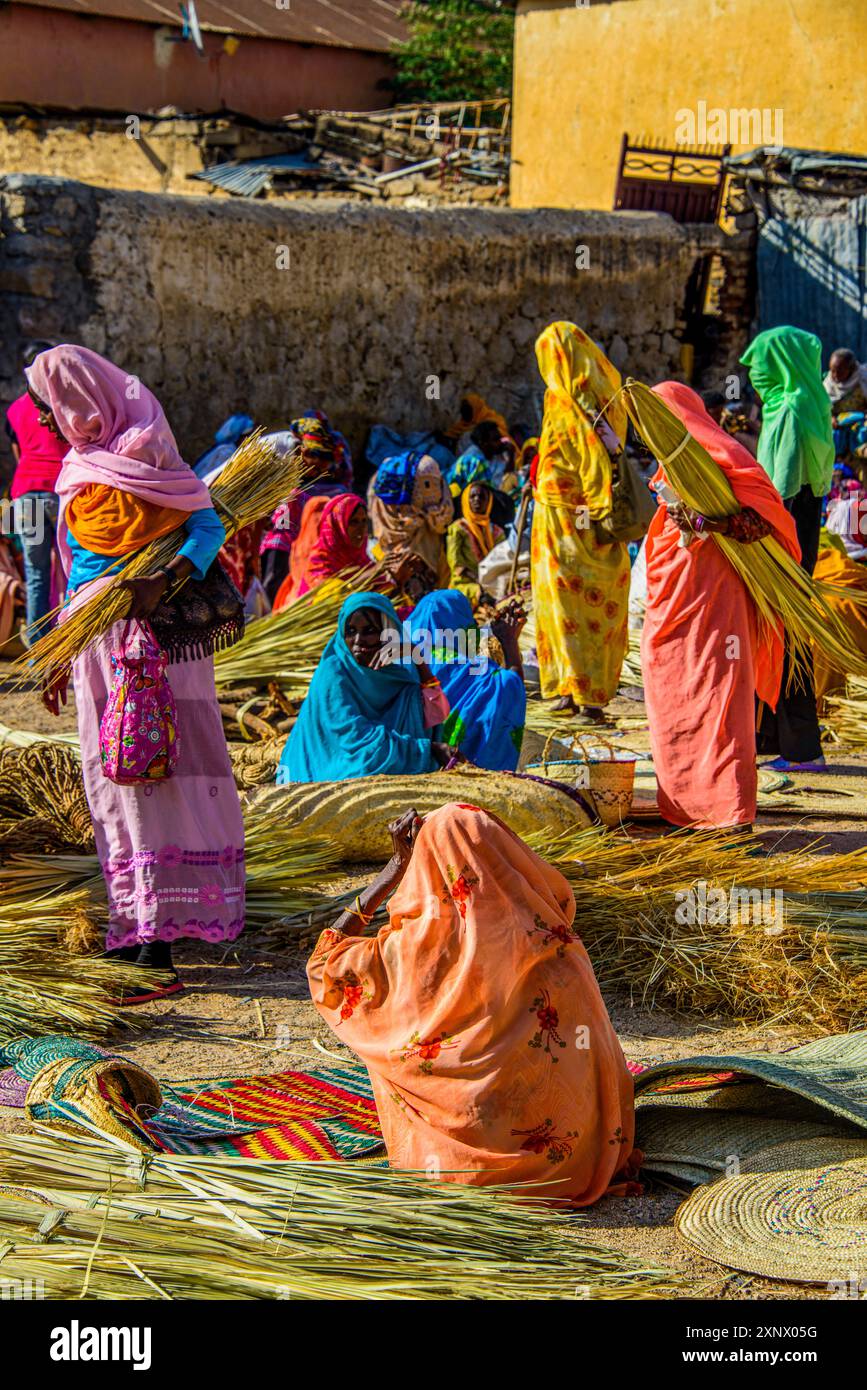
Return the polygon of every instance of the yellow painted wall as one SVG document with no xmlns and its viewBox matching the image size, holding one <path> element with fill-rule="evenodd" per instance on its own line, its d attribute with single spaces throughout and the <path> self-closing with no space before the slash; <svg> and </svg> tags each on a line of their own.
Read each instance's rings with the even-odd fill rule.
<svg viewBox="0 0 867 1390">
<path fill-rule="evenodd" d="M 757 108 L 781 112 L 783 145 L 867 154 L 867 108 L 863 70 L 867 48 L 867 0 L 600 0 L 586 7 L 569 0 L 521 0 L 516 20 L 512 205 L 612 209 L 622 132 L 675 142 L 679 110 L 706 108 Z M 736 153 L 757 143 L 750 140 L 733 145 Z"/>
</svg>

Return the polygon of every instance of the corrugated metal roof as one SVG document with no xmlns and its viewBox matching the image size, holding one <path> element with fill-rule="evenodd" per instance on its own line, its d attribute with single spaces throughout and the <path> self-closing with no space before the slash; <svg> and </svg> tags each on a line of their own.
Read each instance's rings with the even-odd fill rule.
<svg viewBox="0 0 867 1390">
<path fill-rule="evenodd" d="M 270 156 L 241 162 L 233 161 L 211 166 L 205 170 L 196 173 L 192 176 L 239 196 L 254 197 L 270 184 L 275 173 L 296 171 L 304 173 L 319 170 L 319 164 L 303 153 Z"/>
<path fill-rule="evenodd" d="M 381 51 L 385 51 L 408 36 L 401 18 L 402 0 L 290 0 L 287 8 L 278 7 L 276 0 L 195 0 L 201 29 L 264 38 Z M 12 0 L 33 7 L 63 10 L 78 14 L 111 17 L 159 25 L 181 25 L 180 6 L 172 0 Z"/>
</svg>

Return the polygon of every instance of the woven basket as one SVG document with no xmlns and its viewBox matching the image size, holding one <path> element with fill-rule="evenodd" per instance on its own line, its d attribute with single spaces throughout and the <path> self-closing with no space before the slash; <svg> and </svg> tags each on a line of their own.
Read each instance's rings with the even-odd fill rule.
<svg viewBox="0 0 867 1390">
<path fill-rule="evenodd" d="M 39 1070 L 28 1089 L 25 1107 L 27 1118 L 53 1130 L 80 1135 L 88 1122 L 107 1135 L 121 1140 L 144 1152 L 152 1152 L 153 1144 L 136 1122 L 135 1112 L 141 1105 L 151 1113 L 162 1105 L 162 1095 L 157 1081 L 142 1069 L 125 1059 L 114 1057 L 92 1060 L 63 1056 Z"/>
<path fill-rule="evenodd" d="M 572 747 L 582 755 L 574 759 L 549 761 L 548 753 L 553 740 L 563 738 L 558 730 L 548 736 L 542 756 L 543 775 L 562 781 L 577 780 L 566 774 L 566 769 L 586 769 L 586 780 L 583 784 L 588 789 L 600 821 L 608 828 L 617 828 L 629 814 L 632 808 L 635 774 L 635 761 L 618 758 L 615 750 L 608 741 L 597 737 L 596 741 L 608 750 L 609 758 L 605 759 L 590 755 L 584 748 L 583 735 L 572 735 Z"/>
</svg>

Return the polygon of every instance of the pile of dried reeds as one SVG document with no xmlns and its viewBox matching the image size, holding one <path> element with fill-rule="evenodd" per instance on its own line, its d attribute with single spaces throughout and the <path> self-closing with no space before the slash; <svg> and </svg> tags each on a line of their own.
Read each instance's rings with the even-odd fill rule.
<svg viewBox="0 0 867 1390">
<path fill-rule="evenodd" d="M 86 894 L 70 893 L 29 905 L 5 900 L 0 904 L 0 1040 L 62 1032 L 89 1039 L 104 1037 L 125 1018 L 116 1005 L 122 989 L 163 978 L 156 974 L 97 955 L 78 955 L 60 945 L 63 935 L 73 927 L 83 932 L 89 930 L 88 915 L 90 900 Z"/>
<path fill-rule="evenodd" d="M 845 746 L 858 749 L 867 747 L 867 680 L 851 676 L 847 679 L 845 695 L 827 695 L 824 702 L 824 716 L 834 739 Z"/>
<path fill-rule="evenodd" d="M 498 1189 L 427 1180 L 421 1175 L 350 1163 L 308 1163 L 140 1154 L 118 1141 L 63 1140 L 42 1135 L 0 1135 L 0 1230 L 4 1279 L 40 1281 L 46 1297 L 54 1299 L 173 1299 L 432 1300 L 617 1299 L 670 1297 L 681 1289 L 678 1277 L 586 1241 L 578 1218 L 558 1216 L 531 1199 L 519 1201 Z"/>
<path fill-rule="evenodd" d="M 85 850 L 92 849 L 94 843 L 92 822 L 84 791 L 80 760 L 76 750 L 68 745 L 51 742 L 40 742 L 23 749 L 7 747 L 0 750 L 0 855 L 43 848 L 52 849 L 79 846 Z"/>
<path fill-rule="evenodd" d="M 52 670 L 69 668 L 74 658 L 125 614 L 129 606 L 129 594 L 121 585 L 126 579 L 151 573 L 175 557 L 184 538 L 183 527 L 140 550 L 97 595 L 85 602 L 33 645 L 17 662 L 21 680 L 43 677 Z M 280 502 L 297 489 L 302 479 L 301 451 L 285 455 L 266 442 L 259 432 L 242 441 L 211 490 L 212 501 L 226 528 L 227 536 L 273 512 Z"/>
<path fill-rule="evenodd" d="M 577 896 L 576 926 L 603 984 L 627 990 L 635 1001 L 721 1015 L 742 1021 L 793 1022 L 828 1031 L 848 1031 L 867 1022 L 867 849 L 844 854 L 817 855 L 814 847 L 769 858 L 752 856 L 750 835 L 735 840 L 710 832 L 678 833 L 645 840 L 628 840 L 617 835 L 586 832 L 533 846 L 567 876 Z"/>
</svg>

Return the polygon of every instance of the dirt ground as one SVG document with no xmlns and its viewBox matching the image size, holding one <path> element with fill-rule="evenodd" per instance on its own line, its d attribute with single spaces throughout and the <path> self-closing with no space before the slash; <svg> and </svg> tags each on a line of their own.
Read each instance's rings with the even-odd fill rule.
<svg viewBox="0 0 867 1390">
<path fill-rule="evenodd" d="M 163 1080 L 247 1075 L 320 1064 L 325 1057 L 350 1056 L 320 1020 L 308 998 L 302 948 L 278 950 L 260 938 L 244 939 L 229 948 L 179 942 L 176 955 L 187 991 L 175 1000 L 149 1005 L 134 1012 L 134 1031 L 117 1040 L 117 1049 Z M 692 1251 L 674 1232 L 673 1216 L 684 1194 L 652 1181 L 641 1196 L 604 1200 L 580 1218 L 581 1229 L 594 1239 L 651 1265 L 678 1271 L 688 1280 L 687 1296 L 731 1300 L 827 1297 L 824 1290 L 755 1278 L 711 1264 Z M 809 811 L 815 793 L 801 791 L 796 797 L 807 809 L 786 812 L 763 806 L 756 825 L 757 837 L 767 850 L 797 847 L 820 840 L 826 849 L 855 849 L 865 844 L 864 791 L 867 787 L 867 756 L 828 747 L 829 774 L 794 779 L 803 786 L 820 788 L 822 806 Z M 603 992 L 627 1058 L 647 1064 L 701 1053 L 755 1050 L 779 1051 L 810 1039 L 809 1032 L 777 1027 L 735 1027 L 718 1019 L 679 1016 L 657 1009 L 647 1011 L 607 992 L 602 979 Z M 0 693 L 0 720 L 10 727 L 35 731 L 75 730 L 71 704 L 58 722 L 43 712 L 34 693 L 7 693 Z M 640 751 L 647 747 L 642 704 L 618 698 L 612 712 L 628 724 L 616 743 Z M 0 1108 L 0 1129 L 22 1129 L 20 1113 Z M 661 825 L 648 822 L 634 833 L 659 833 Z"/>
</svg>

